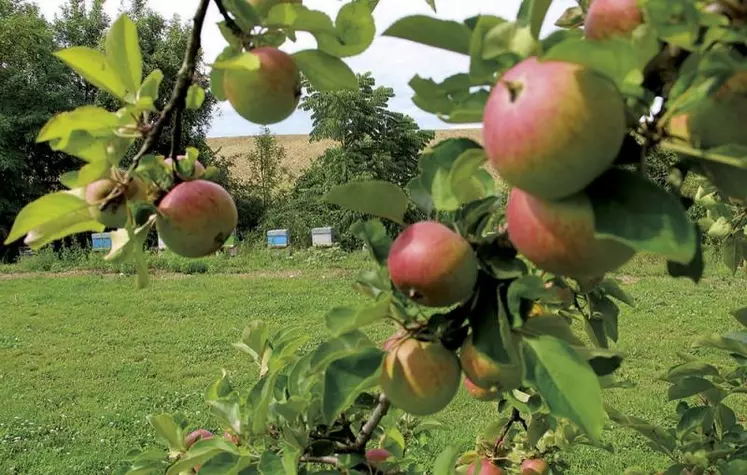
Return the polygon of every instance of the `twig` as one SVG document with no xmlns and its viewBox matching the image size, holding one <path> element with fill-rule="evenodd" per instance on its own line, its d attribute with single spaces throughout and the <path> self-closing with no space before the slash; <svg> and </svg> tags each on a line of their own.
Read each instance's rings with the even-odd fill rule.
<svg viewBox="0 0 747 475">
<path fill-rule="evenodd" d="M 357 437 L 355 442 L 351 448 L 356 452 L 363 451 L 366 445 L 371 438 L 375 429 L 380 423 L 382 419 L 387 413 L 390 407 L 390 402 L 386 396 L 382 393 L 379 398 L 378 404 L 374 409 L 369 420 L 364 425 Z"/>
<path fill-rule="evenodd" d="M 230 15 L 223 4 L 223 0 L 215 0 L 215 3 L 224 19 L 226 24 L 233 34 L 240 38 L 242 38 L 244 34 L 243 30 L 242 30 Z"/>
<path fill-rule="evenodd" d="M 174 115 L 173 127 L 172 134 L 171 147 L 169 157 L 176 159 L 179 149 L 181 140 L 183 121 L 183 111 L 181 108 L 177 108 Z"/>
<path fill-rule="evenodd" d="M 183 109 L 187 93 L 195 71 L 197 55 L 201 46 L 201 35 L 203 26 L 210 0 L 201 0 L 193 20 L 193 28 L 183 63 L 177 77 L 177 81 L 169 101 L 161 113 L 137 154 L 133 159 L 132 169 L 136 168 L 141 158 L 147 154 L 155 144 L 172 114 L 177 110 Z"/>
<path fill-rule="evenodd" d="M 339 458 L 332 456 L 320 456 L 318 457 L 306 455 L 300 458 L 300 462 L 305 463 L 316 463 L 332 465 L 336 467 L 339 466 Z"/>
<path fill-rule="evenodd" d="M 526 423 L 521 416 L 519 411 L 514 407 L 510 418 L 503 428 L 500 435 L 496 441 L 493 450 L 494 455 L 500 446 L 502 446 L 509 431 L 513 424 L 517 422 L 521 422 L 525 430 L 527 429 Z"/>
</svg>

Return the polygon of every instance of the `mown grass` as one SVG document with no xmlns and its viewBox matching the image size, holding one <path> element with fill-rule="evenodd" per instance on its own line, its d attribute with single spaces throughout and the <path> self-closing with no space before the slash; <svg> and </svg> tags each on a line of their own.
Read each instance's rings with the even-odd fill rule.
<svg viewBox="0 0 747 475">
<path fill-rule="evenodd" d="M 334 264 L 299 266 L 291 273 L 248 272 L 260 266 L 246 268 L 241 275 L 158 275 L 149 289 L 134 292 L 132 277 L 108 274 L 62 276 L 36 275 L 0 277 L 0 401 L 0 472 L 14 474 L 107 474 L 130 448 L 155 444 L 144 416 L 155 412 L 180 410 L 190 418 L 194 426 L 211 425 L 201 396 L 206 386 L 227 369 L 235 381 L 248 383 L 256 377 L 256 368 L 231 346 L 250 319 L 262 318 L 276 328 L 301 324 L 312 337 L 311 346 L 326 337 L 322 316 L 332 305 L 353 304 L 361 300 L 350 288 L 351 269 L 361 265 L 358 257 L 347 257 L 346 267 Z M 621 271 L 620 275 L 637 306 L 622 309 L 619 349 L 628 355 L 619 376 L 635 383 L 636 388 L 607 390 L 606 400 L 624 412 L 664 424 L 675 405 L 666 401 L 667 385 L 654 378 L 677 360 L 676 352 L 686 349 L 696 334 L 727 331 L 738 327 L 727 311 L 747 305 L 746 278 L 731 276 L 715 265 L 700 285 L 664 277 L 660 261 L 639 259 Z M 604 435 L 617 449 L 613 455 L 594 448 L 579 448 L 568 453 L 572 474 L 618 474 L 631 465 L 662 469 L 667 462 L 645 447 L 645 440 L 629 431 L 613 428 Z M 455 401 L 439 416 L 448 430 L 437 434 L 432 452 L 421 456 L 430 461 L 445 444 L 456 443 L 466 450 L 474 443 L 475 434 L 495 417 L 493 405 L 474 402 L 461 391 Z M 367 330 L 374 340 L 382 340 L 390 330 L 383 324 Z M 747 415 L 747 404 L 734 398 L 737 414 Z M 723 357 L 699 350 L 723 364 Z"/>
</svg>

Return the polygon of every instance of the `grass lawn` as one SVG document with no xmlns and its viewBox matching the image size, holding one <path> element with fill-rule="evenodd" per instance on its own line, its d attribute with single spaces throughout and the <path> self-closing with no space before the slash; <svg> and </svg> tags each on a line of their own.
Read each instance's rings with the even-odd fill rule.
<svg viewBox="0 0 747 475">
<path fill-rule="evenodd" d="M 336 269 L 246 275 L 158 275 L 149 289 L 133 293 L 133 277 L 112 275 L 0 276 L 0 433 L 0 474 L 106 474 L 130 448 L 154 444 L 145 416 L 153 412 L 181 410 L 196 424 L 210 424 L 201 394 L 225 367 L 236 381 L 249 381 L 257 374 L 249 359 L 232 348 L 245 324 L 256 317 L 276 325 L 303 325 L 313 336 L 312 344 L 324 339 L 323 313 L 333 305 L 355 303 L 360 298 L 351 290 L 346 272 Z M 604 397 L 620 410 L 660 423 L 673 411 L 674 403 L 666 403 L 666 386 L 654 377 L 677 361 L 676 352 L 685 349 L 696 335 L 708 332 L 724 332 L 738 327 L 727 311 L 747 305 L 747 279 L 712 271 L 700 285 L 664 277 L 659 266 L 640 260 L 624 270 L 626 287 L 636 300 L 636 309 L 622 308 L 619 349 L 628 355 L 619 375 L 637 384 L 637 388 L 608 390 Z M 614 455 L 588 447 L 568 453 L 572 474 L 621 474 L 626 466 L 665 467 L 665 461 L 645 447 L 645 440 L 628 431 L 612 428 L 605 436 L 617 449 Z M 493 405 L 472 401 L 462 390 L 455 401 L 439 417 L 449 429 L 438 435 L 437 446 L 456 442 L 468 449 L 478 429 L 490 422 Z M 383 324 L 368 331 L 375 340 L 382 340 L 389 332 Z M 732 401 L 742 418 L 747 414 L 747 403 Z M 434 454 L 422 454 L 431 461 Z"/>
</svg>

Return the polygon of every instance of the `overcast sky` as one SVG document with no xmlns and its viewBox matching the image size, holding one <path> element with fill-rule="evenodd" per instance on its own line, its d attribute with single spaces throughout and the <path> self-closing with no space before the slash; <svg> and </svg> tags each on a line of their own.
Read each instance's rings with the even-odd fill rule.
<svg viewBox="0 0 747 475">
<path fill-rule="evenodd" d="M 396 96 L 390 103 L 392 109 L 411 115 L 424 128 L 437 129 L 450 127 L 435 117 L 416 108 L 411 101 L 412 91 L 407 84 L 414 74 L 419 74 L 424 77 L 440 80 L 453 74 L 468 71 L 468 57 L 414 44 L 408 41 L 384 37 L 377 37 L 371 47 L 361 55 L 345 60 L 356 73 L 372 72 L 377 84 L 394 88 Z M 479 13 L 489 13 L 509 19 L 515 18 L 521 0 L 436 0 L 439 18 L 452 19 L 460 21 Z M 374 13 L 378 36 L 391 24 L 403 16 L 414 14 L 432 14 L 424 0 L 381 0 Z M 256 134 L 259 127 L 246 121 L 236 114 L 227 102 L 220 105 L 221 112 L 214 120 L 210 136 L 239 136 Z M 206 61 L 213 61 L 226 44 L 216 25 L 220 16 L 215 7 L 211 4 L 203 36 L 203 45 Z M 150 0 L 150 5 L 168 18 L 176 13 L 185 19 L 192 17 L 199 0 Z M 293 116 L 278 124 L 271 126 L 272 131 L 279 134 L 292 133 L 308 133 L 311 127 L 309 119 L 303 111 L 296 111 Z M 552 24 L 567 7 L 575 4 L 574 0 L 555 0 L 544 25 L 543 35 L 553 30 Z M 326 12 L 334 19 L 336 12 L 344 3 L 338 0 L 305 0 L 304 4 L 309 8 Z M 300 34 L 296 43 L 288 41 L 281 49 L 291 52 L 315 47 L 315 40 L 310 35 Z M 51 20 L 65 0 L 36 0 L 47 17 Z M 120 0 L 107 0 L 106 9 L 114 20 L 120 7 Z"/>
</svg>

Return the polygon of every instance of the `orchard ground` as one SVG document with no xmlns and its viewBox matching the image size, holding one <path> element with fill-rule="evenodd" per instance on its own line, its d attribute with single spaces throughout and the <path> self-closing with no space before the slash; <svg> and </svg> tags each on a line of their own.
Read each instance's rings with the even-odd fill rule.
<svg viewBox="0 0 747 475">
<path fill-rule="evenodd" d="M 106 474 L 132 447 L 153 445 L 153 434 L 144 417 L 160 411 L 184 411 L 195 428 L 210 423 L 202 393 L 224 367 L 240 385 L 258 374 L 247 356 L 231 348 L 250 319 L 262 318 L 277 328 L 298 324 L 313 334 L 312 346 L 325 338 L 324 313 L 334 305 L 354 304 L 362 299 L 349 287 L 356 270 L 368 265 L 361 255 L 325 251 L 273 252 L 255 250 L 233 259 L 205 258 L 207 275 L 187 275 L 167 272 L 168 266 L 153 263 L 180 261 L 169 256 L 153 257 L 150 265 L 167 270 L 156 272 L 151 288 L 133 293 L 134 277 L 99 271 L 92 257 L 87 270 L 67 271 L 61 261 L 51 268 L 59 273 L 29 272 L 28 264 L 0 268 L 0 304 L 5 311 L 0 326 L 0 465 L 6 474 Z M 636 309 L 622 307 L 619 349 L 628 356 L 618 376 L 636 384 L 635 388 L 606 390 L 606 401 L 623 411 L 658 424 L 675 411 L 666 400 L 666 385 L 655 378 L 677 361 L 676 351 L 686 350 L 694 336 L 711 332 L 722 333 L 738 327 L 727 311 L 747 305 L 747 277 L 743 272 L 734 278 L 716 263 L 707 266 L 707 276 L 700 285 L 666 277 L 662 263 L 640 257 L 616 274 L 636 300 Z M 617 447 L 614 454 L 585 446 L 566 453 L 573 474 L 622 473 L 627 466 L 665 467 L 665 460 L 647 448 L 644 439 L 628 430 L 612 428 L 604 436 Z M 457 441 L 465 450 L 474 443 L 475 434 L 496 416 L 494 405 L 471 400 L 463 388 L 447 410 L 437 416 L 447 430 L 436 433 L 432 452 L 421 455 L 430 462 L 442 446 Z M 382 341 L 392 330 L 383 323 L 367 331 L 375 341 Z M 742 421 L 747 413 L 747 402 L 731 401 Z"/>
</svg>

